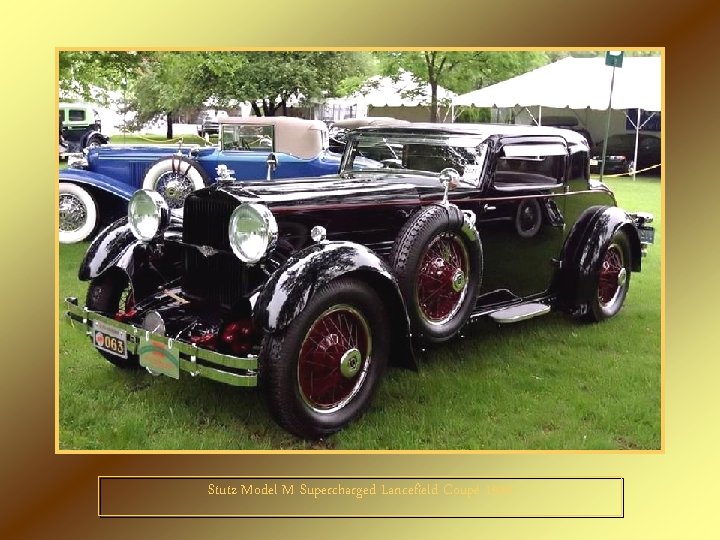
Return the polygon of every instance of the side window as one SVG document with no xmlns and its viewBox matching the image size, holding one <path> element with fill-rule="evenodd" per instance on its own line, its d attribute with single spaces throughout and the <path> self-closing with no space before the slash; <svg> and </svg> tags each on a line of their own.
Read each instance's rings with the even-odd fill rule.
<svg viewBox="0 0 720 540">
<path fill-rule="evenodd" d="M 502 186 L 545 185 L 559 184 L 563 182 L 566 163 L 568 158 L 566 146 L 559 144 L 544 144 L 528 145 L 518 144 L 504 147 L 497 161 L 495 176 L 495 184 Z"/>
<path fill-rule="evenodd" d="M 86 114 L 85 110 L 79 109 L 70 109 L 68 112 L 69 121 L 74 122 L 82 122 L 86 120 Z"/>
<path fill-rule="evenodd" d="M 587 152 L 576 152 L 570 155 L 570 179 L 589 179 L 588 170 L 589 172 L 588 164 L 589 164 Z"/>
</svg>

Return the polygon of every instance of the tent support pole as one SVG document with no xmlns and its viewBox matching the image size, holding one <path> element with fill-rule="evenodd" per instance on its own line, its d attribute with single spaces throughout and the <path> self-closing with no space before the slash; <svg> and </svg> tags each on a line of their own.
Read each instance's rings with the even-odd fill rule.
<svg viewBox="0 0 720 540">
<path fill-rule="evenodd" d="M 603 142 L 603 147 L 601 168 L 600 173 L 600 181 L 602 181 L 604 174 L 606 158 L 607 146 L 607 140 L 609 135 L 610 123 L 612 107 L 612 97 L 614 85 L 615 73 L 615 65 L 613 65 L 611 81 L 610 88 L 610 93 L 607 117 L 605 138 Z"/>
<path fill-rule="evenodd" d="M 637 180 L 636 179 L 636 173 L 638 166 L 638 161 L 637 163 L 638 155 L 639 133 L 640 128 L 641 110 L 639 107 L 637 110 L 637 120 L 635 126 L 635 136 L 634 162 L 633 160 L 633 181 Z"/>
</svg>

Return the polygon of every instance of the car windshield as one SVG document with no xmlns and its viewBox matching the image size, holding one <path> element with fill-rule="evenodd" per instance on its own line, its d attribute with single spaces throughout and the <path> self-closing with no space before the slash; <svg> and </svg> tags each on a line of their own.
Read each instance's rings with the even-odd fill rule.
<svg viewBox="0 0 720 540">
<path fill-rule="evenodd" d="M 235 124 L 231 125 L 222 125 L 222 150 L 246 150 L 271 152 L 273 149 L 273 125 L 268 125 Z"/>
<path fill-rule="evenodd" d="M 446 168 L 454 168 L 464 180 L 475 183 L 479 180 L 487 149 L 482 137 L 473 135 L 438 133 L 413 134 L 400 132 L 357 131 L 350 136 L 343 161 L 342 172 L 346 174 L 356 172 L 372 172 L 378 170 L 396 169 L 414 174 L 436 175 Z"/>
</svg>

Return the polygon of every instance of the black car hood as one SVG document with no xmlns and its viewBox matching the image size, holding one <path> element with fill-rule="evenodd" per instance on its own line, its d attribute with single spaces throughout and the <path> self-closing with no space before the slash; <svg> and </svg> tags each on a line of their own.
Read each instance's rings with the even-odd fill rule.
<svg viewBox="0 0 720 540">
<path fill-rule="evenodd" d="M 279 181 L 218 183 L 208 190 L 226 193 L 240 202 L 257 202 L 272 207 L 288 207 L 314 205 L 354 204 L 364 202 L 376 202 L 392 200 L 412 202 L 419 200 L 419 190 L 428 191 L 440 191 L 440 185 L 437 178 L 433 176 L 422 177 L 392 174 L 366 174 L 356 177 L 344 178 L 337 175 Z"/>
</svg>

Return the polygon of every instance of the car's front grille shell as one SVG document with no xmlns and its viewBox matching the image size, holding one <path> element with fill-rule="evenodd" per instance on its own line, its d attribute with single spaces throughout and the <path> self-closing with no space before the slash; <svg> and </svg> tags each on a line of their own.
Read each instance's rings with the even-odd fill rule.
<svg viewBox="0 0 720 540">
<path fill-rule="evenodd" d="M 230 307 L 236 304 L 248 290 L 248 274 L 246 266 L 231 253 L 222 252 L 206 257 L 196 249 L 187 248 L 185 258 L 186 271 L 183 277 L 182 284 L 183 290 L 191 296 L 209 304 Z"/>
<path fill-rule="evenodd" d="M 211 304 L 231 306 L 241 299 L 248 289 L 248 270 L 231 251 L 228 236 L 228 226 L 231 214 L 238 204 L 235 200 L 213 194 L 205 193 L 203 197 L 192 195 L 187 198 L 183 212 L 183 243 L 190 244 L 185 251 L 185 271 L 182 282 L 184 291 L 190 295 Z M 214 253 L 211 251 L 205 256 L 198 247 L 207 246 L 219 251 Z"/>
<path fill-rule="evenodd" d="M 183 212 L 183 242 L 200 246 L 208 246 L 220 250 L 230 250 L 228 231 L 228 227 L 231 215 L 238 204 L 235 200 L 223 197 L 201 197 L 191 195 L 186 200 Z"/>
</svg>

